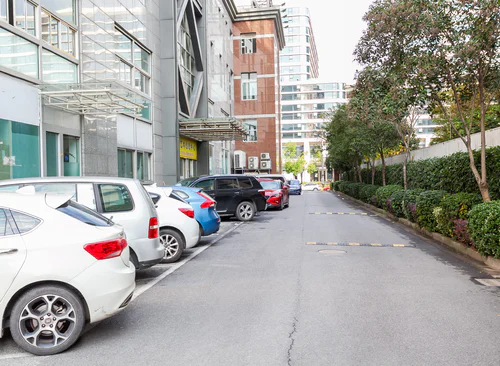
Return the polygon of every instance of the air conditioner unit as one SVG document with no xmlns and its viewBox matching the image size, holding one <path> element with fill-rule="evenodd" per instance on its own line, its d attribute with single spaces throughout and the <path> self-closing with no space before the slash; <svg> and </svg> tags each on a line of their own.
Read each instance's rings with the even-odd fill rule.
<svg viewBox="0 0 500 366">
<path fill-rule="evenodd" d="M 242 169 L 246 168 L 247 164 L 246 154 L 245 152 L 240 150 L 236 150 L 234 153 L 234 168 L 237 169 Z"/>
<path fill-rule="evenodd" d="M 259 166 L 259 158 L 255 156 L 248 158 L 248 168 L 251 170 L 257 170 Z"/>
<path fill-rule="evenodd" d="M 260 170 L 269 170 L 273 169 L 271 167 L 271 160 L 264 160 L 260 162 Z"/>
<path fill-rule="evenodd" d="M 263 160 L 269 160 L 270 158 L 270 153 L 260 153 L 260 159 Z"/>
</svg>

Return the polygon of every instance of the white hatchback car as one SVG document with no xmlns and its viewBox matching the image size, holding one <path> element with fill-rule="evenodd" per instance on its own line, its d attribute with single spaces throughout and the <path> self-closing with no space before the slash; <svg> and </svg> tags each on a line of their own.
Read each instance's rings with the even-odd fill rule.
<svg viewBox="0 0 500 366">
<path fill-rule="evenodd" d="M 322 191 L 322 187 L 318 184 L 314 183 L 307 183 L 303 185 L 302 186 L 302 191 Z"/>
<path fill-rule="evenodd" d="M 181 198 L 173 195 L 171 188 L 151 186 L 145 186 L 146 190 L 151 194 L 157 210 L 160 230 L 159 236 L 165 250 L 164 262 L 170 263 L 175 262 L 179 259 L 186 248 L 191 248 L 197 245 L 201 237 L 201 233 L 198 222 L 196 221 L 193 208 Z"/>
<path fill-rule="evenodd" d="M 86 322 L 94 323 L 111 316 L 125 308 L 131 300 L 135 286 L 135 268 L 129 261 L 129 250 L 123 228 L 84 206 L 69 200 L 69 195 L 5 193 L 0 192 L 0 339 L 5 328 L 9 328 L 14 341 L 23 349 L 37 355 L 49 355 L 64 351 L 78 339 Z"/>
</svg>

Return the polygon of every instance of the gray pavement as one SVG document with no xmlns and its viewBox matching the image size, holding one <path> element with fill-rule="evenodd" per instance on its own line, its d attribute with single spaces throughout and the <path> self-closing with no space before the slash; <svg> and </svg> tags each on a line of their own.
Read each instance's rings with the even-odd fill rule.
<svg viewBox="0 0 500 366">
<path fill-rule="evenodd" d="M 292 196 L 290 208 L 280 212 L 264 212 L 252 222 L 235 228 L 235 221 L 224 221 L 220 240 L 195 257 L 196 248 L 185 256 L 190 260 L 136 298 L 124 312 L 89 329 L 77 344 L 64 354 L 41 358 L 30 357 L 20 352 L 8 338 L 0 341 L 0 365 L 232 365 L 500 365 L 499 337 L 500 331 L 500 288 L 480 286 L 473 278 L 491 278 L 491 273 L 442 247 L 402 228 L 328 192 L 307 192 L 301 196 Z M 149 282 L 174 266 L 163 265 L 138 274 L 138 288 L 146 289 Z"/>
</svg>

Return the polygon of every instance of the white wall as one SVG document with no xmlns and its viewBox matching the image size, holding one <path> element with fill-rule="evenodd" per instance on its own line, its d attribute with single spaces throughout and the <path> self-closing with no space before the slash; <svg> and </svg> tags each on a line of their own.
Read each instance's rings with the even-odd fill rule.
<svg viewBox="0 0 500 366">
<path fill-rule="evenodd" d="M 411 161 L 420 160 L 436 157 L 440 157 L 450 155 L 457 152 L 467 152 L 466 146 L 461 139 L 455 139 L 449 141 L 430 146 L 430 147 L 415 150 L 411 152 Z M 500 127 L 486 131 L 486 146 L 491 147 L 500 146 Z M 395 156 L 386 159 L 386 164 L 390 165 L 404 162 L 404 154 Z M 478 133 L 471 136 L 471 147 L 476 150 L 480 148 L 480 134 Z M 381 165 L 381 161 L 377 160 L 376 165 Z"/>
<path fill-rule="evenodd" d="M 38 89 L 32 84 L 10 76 L 0 72 L 0 118 L 17 122 L 20 122 L 38 126 L 40 123 L 40 102 Z"/>
</svg>

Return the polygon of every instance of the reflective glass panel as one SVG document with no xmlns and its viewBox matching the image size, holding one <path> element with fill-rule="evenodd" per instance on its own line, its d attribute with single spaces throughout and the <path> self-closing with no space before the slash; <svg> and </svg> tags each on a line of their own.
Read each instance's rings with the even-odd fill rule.
<svg viewBox="0 0 500 366">
<path fill-rule="evenodd" d="M 58 83 L 73 83 L 77 82 L 77 65 L 49 51 L 44 49 L 42 52 L 42 77 L 45 82 Z"/>
<path fill-rule="evenodd" d="M 76 24 L 75 19 L 75 0 L 40 0 L 41 6 L 49 10 L 58 16 L 62 19 L 71 23 Z"/>
<path fill-rule="evenodd" d="M 36 45 L 23 38 L 13 34 L 5 29 L 0 28 L 0 65 L 22 73 L 30 77 L 38 78 L 38 49 Z"/>
</svg>

